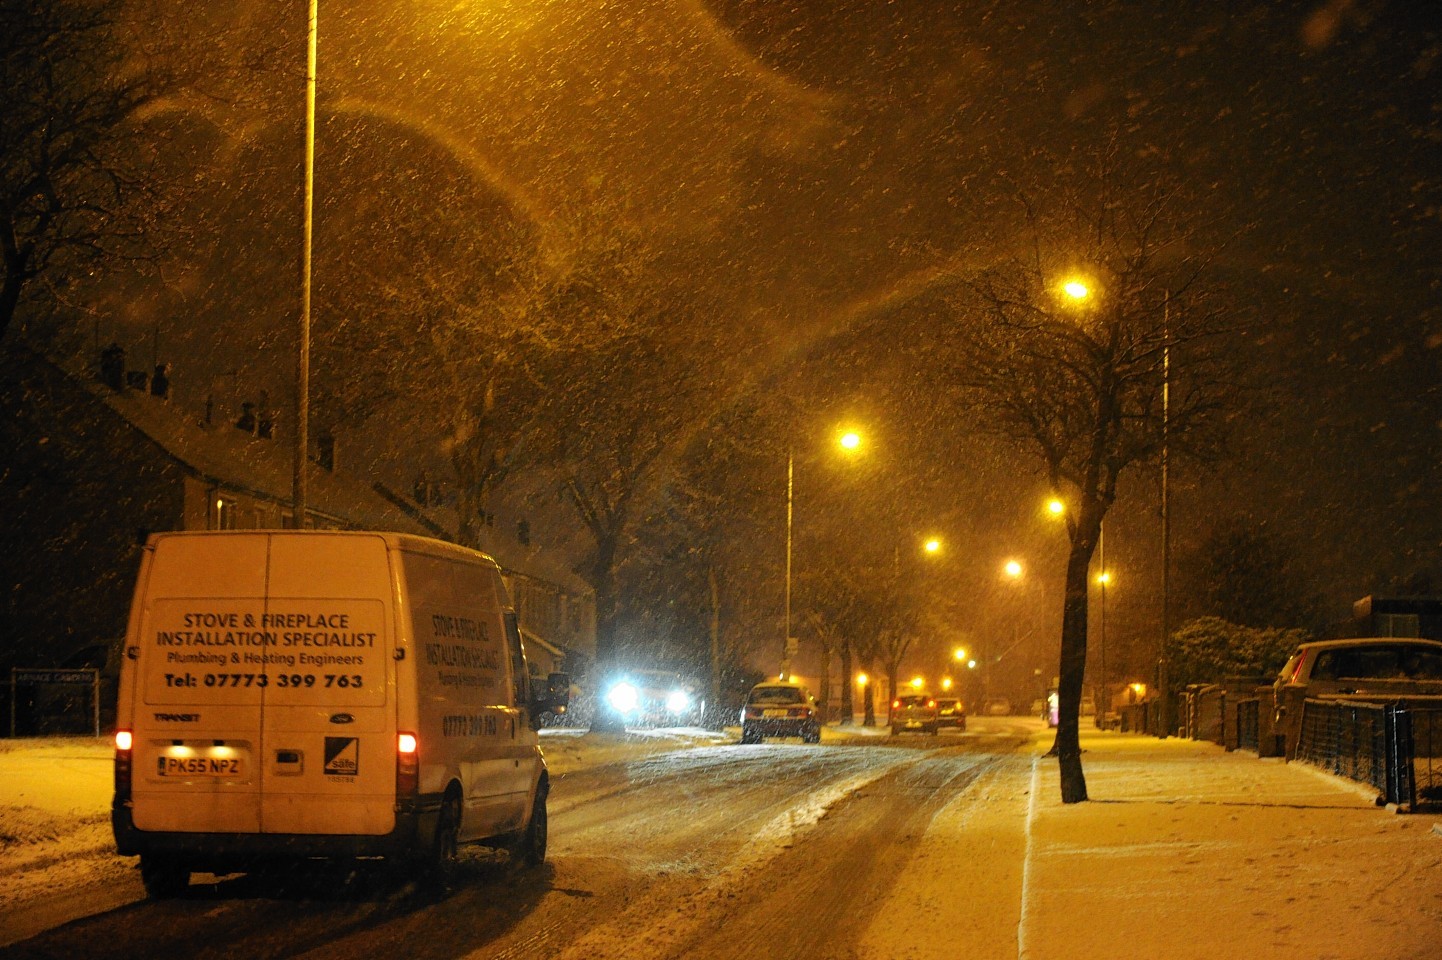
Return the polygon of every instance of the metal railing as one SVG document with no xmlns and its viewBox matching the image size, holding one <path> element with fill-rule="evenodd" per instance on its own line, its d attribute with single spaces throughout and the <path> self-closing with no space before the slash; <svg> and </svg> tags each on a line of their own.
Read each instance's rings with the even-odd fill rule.
<svg viewBox="0 0 1442 960">
<path fill-rule="evenodd" d="M 1260 701 L 1254 697 L 1240 700 L 1236 703 L 1236 748 L 1256 751 L 1259 747 L 1259 731 Z"/>
<path fill-rule="evenodd" d="M 1442 802 L 1442 703 L 1417 704 L 1405 702 L 1383 703 L 1308 699 L 1304 702 L 1296 758 L 1333 773 L 1373 786 L 1380 792 L 1379 802 L 1391 803 L 1415 812 L 1419 806 Z"/>
</svg>

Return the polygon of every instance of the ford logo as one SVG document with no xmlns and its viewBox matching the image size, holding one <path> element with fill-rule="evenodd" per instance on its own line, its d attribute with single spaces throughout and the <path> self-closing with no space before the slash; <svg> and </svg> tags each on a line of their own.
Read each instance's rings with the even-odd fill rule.
<svg viewBox="0 0 1442 960">
<path fill-rule="evenodd" d="M 354 716 L 348 713 L 340 713 L 330 716 L 330 723 L 341 724 L 346 724 L 354 722 Z"/>
</svg>

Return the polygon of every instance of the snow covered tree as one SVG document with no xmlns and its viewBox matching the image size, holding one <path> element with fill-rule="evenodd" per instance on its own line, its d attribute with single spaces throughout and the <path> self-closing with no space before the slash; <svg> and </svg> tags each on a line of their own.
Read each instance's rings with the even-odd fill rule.
<svg viewBox="0 0 1442 960">
<path fill-rule="evenodd" d="M 140 113 L 171 89 L 174 77 L 147 62 L 129 41 L 125 9 L 117 0 L 0 0 L 0 74 L 5 92 L 0 101 L 0 252 L 3 256 L 3 278 L 0 282 L 0 338 L 4 337 L 29 286 L 46 277 L 56 286 L 105 259 L 127 259 L 147 254 L 161 218 L 152 203 L 159 189 L 151 170 L 153 144 L 136 134 Z"/>
<path fill-rule="evenodd" d="M 1010 254 L 963 278 L 951 302 L 959 351 L 951 376 L 976 405 L 981 425 L 1034 457 L 1065 506 L 1068 538 L 1059 676 L 1060 718 L 1056 739 L 1064 803 L 1088 799 L 1079 743 L 1079 715 L 1087 648 L 1088 576 L 1103 520 L 1115 499 L 1121 474 L 1172 454 L 1213 450 L 1229 386 L 1218 338 L 1223 332 L 1224 301 L 1202 279 L 1209 258 L 1193 246 L 1199 237 L 1183 208 L 1191 199 L 1163 179 L 1125 178 L 1109 156 L 1085 170 L 1058 161 L 1053 169 L 1066 188 L 1042 197 L 1021 196 L 1023 242 Z"/>
</svg>

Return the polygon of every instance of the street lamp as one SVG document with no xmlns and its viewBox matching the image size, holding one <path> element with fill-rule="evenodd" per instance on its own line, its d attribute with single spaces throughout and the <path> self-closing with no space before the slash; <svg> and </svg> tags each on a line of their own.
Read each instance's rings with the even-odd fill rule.
<svg viewBox="0 0 1442 960">
<path fill-rule="evenodd" d="M 315 129 L 317 66 L 318 0 L 309 0 L 305 120 L 302 250 L 301 263 L 301 307 L 299 320 L 295 399 L 295 442 L 293 458 L 293 524 L 296 529 L 305 529 L 307 504 L 306 461 L 308 449 L 309 388 L 314 183 Z"/>
<path fill-rule="evenodd" d="M 1079 303 L 1086 300 L 1091 294 L 1090 286 L 1085 280 L 1079 277 L 1071 277 L 1063 282 L 1061 288 L 1063 293 L 1071 300 Z"/>
<path fill-rule="evenodd" d="M 1106 569 L 1104 549 L 1104 529 L 1099 536 L 1099 558 L 1101 569 L 1096 577 L 1096 581 L 1100 589 L 1100 631 L 1099 635 L 1100 671 L 1100 694 L 1095 705 L 1095 724 L 1100 727 L 1104 724 L 1109 705 L 1106 663 L 1106 589 L 1112 578 L 1111 573 Z"/>
<path fill-rule="evenodd" d="M 1004 564 L 1002 572 L 1014 588 L 1022 579 L 1025 571 L 1022 563 L 1015 558 L 1007 560 Z M 1014 595 L 1011 607 L 1011 615 L 1013 623 L 1013 642 L 1008 650 L 1014 649 L 1020 644 L 1019 625 L 1019 602 Z M 990 657 L 982 656 L 983 665 L 982 682 L 984 699 L 989 698 L 990 692 L 989 688 L 990 670 L 992 661 Z"/>
<path fill-rule="evenodd" d="M 791 661 L 796 652 L 797 644 L 792 634 L 793 543 L 794 487 L 794 451 L 788 451 L 786 498 L 786 543 L 783 652 L 780 675 L 782 679 L 789 678 L 791 673 Z M 837 437 L 838 447 L 849 453 L 857 453 L 862 445 L 862 438 L 855 429 L 843 429 Z"/>
</svg>

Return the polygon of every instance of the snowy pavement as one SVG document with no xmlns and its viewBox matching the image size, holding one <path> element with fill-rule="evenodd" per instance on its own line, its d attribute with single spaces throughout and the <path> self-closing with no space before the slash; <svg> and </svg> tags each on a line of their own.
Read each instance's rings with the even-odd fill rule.
<svg viewBox="0 0 1442 960">
<path fill-rule="evenodd" d="M 922 844 L 923 870 L 910 870 L 891 894 L 863 954 L 876 960 L 954 960 L 962 944 L 1004 942 L 1006 930 L 1015 928 L 1015 948 L 981 955 L 1036 960 L 1124 957 L 1211 960 L 1221 957 L 1359 960 L 1425 960 L 1442 957 L 1442 831 L 1435 815 L 1396 815 L 1374 805 L 1375 792 L 1304 765 L 1227 752 L 1212 744 L 1084 729 L 1082 742 L 1089 803 L 1061 804 L 1056 761 L 1044 756 L 1053 734 L 1038 730 L 1026 771 L 1017 768 L 935 819 Z M 997 913 L 996 900 L 975 883 L 982 876 L 989 885 L 1018 889 L 1015 911 Z"/>
<path fill-rule="evenodd" d="M 1026 718 L 975 718 L 968 739 L 1006 730 L 1031 730 L 1027 749 L 1003 756 L 977 784 L 941 810 L 912 842 L 909 861 L 862 938 L 857 955 L 872 960 L 1108 958 L 1252 958 L 1442 960 L 1442 838 L 1436 815 L 1396 815 L 1374 806 L 1371 791 L 1300 765 L 1224 751 L 1210 744 L 1083 730 L 1089 803 L 1061 805 L 1055 761 L 1043 756 L 1052 734 Z M 98 870 L 108 838 L 109 747 L 97 740 L 0 741 L 0 933 L 5 933 L 5 894 L 21 875 L 81 860 Z M 698 729 L 615 736 L 550 730 L 543 743 L 556 775 L 654 754 L 732 743 L 735 738 Z M 825 730 L 825 742 L 853 742 L 885 732 L 850 728 Z M 10 931 L 0 945 L 26 932 Z M 904 746 L 927 749 L 923 739 Z"/>
</svg>

